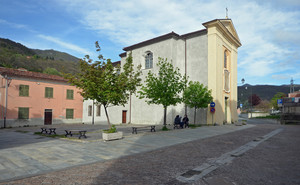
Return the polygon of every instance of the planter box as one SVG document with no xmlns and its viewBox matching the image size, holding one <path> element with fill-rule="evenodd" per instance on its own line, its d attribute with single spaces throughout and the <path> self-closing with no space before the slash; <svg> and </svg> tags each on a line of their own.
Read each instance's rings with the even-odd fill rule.
<svg viewBox="0 0 300 185">
<path fill-rule="evenodd" d="M 102 132 L 102 137 L 104 141 L 106 141 L 120 139 L 123 137 L 123 132 L 110 133 L 106 133 Z"/>
</svg>

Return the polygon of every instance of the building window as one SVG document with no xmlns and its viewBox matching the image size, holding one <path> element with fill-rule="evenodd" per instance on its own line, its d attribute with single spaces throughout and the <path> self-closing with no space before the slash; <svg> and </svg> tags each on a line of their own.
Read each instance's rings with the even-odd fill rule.
<svg viewBox="0 0 300 185">
<path fill-rule="evenodd" d="M 45 87 L 45 98 L 53 98 L 53 88 L 49 87 Z"/>
<path fill-rule="evenodd" d="M 75 98 L 73 96 L 74 92 L 74 91 L 69 89 L 67 89 L 67 97 L 65 98 L 72 100 Z"/>
<path fill-rule="evenodd" d="M 149 51 L 146 55 L 145 60 L 145 69 L 153 68 L 153 54 L 150 52 Z"/>
<path fill-rule="evenodd" d="M 92 116 L 92 106 L 90 104 L 88 107 L 88 116 Z"/>
<path fill-rule="evenodd" d="M 74 117 L 74 109 L 66 109 L 66 119 L 73 119 Z"/>
<path fill-rule="evenodd" d="M 224 54 L 224 68 L 227 68 L 227 51 L 225 49 Z"/>
<path fill-rule="evenodd" d="M 101 105 L 97 105 L 96 110 L 96 116 L 101 116 Z"/>
<path fill-rule="evenodd" d="M 230 72 L 228 70 L 224 70 L 224 83 L 225 81 L 224 85 L 224 89 L 226 92 L 230 92 Z"/>
<path fill-rule="evenodd" d="M 20 85 L 19 88 L 19 96 L 23 96 L 28 97 L 29 95 L 29 85 Z"/>
<path fill-rule="evenodd" d="M 27 107 L 19 107 L 18 110 L 18 119 L 29 119 L 29 108 Z"/>
</svg>

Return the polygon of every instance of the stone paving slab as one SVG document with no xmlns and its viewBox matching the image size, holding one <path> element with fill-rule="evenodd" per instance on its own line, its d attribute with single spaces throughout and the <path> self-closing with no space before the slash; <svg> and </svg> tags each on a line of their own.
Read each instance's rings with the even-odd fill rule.
<svg viewBox="0 0 300 185">
<path fill-rule="evenodd" d="M 175 131 L 135 134 L 128 135 L 122 139 L 108 142 L 103 142 L 102 140 L 87 142 L 76 142 L 64 139 L 54 139 L 33 135 L 32 132 L 24 133 L 7 130 L 5 131 L 1 130 L 0 139 L 0 153 L 0 182 L 12 180 L 62 169 L 80 165 L 118 158 L 130 155 L 149 151 L 178 144 L 200 139 L 249 128 L 254 126 L 252 125 L 239 126 L 229 125 L 224 126 L 217 126 L 201 127 L 194 129 L 180 129 Z"/>
</svg>

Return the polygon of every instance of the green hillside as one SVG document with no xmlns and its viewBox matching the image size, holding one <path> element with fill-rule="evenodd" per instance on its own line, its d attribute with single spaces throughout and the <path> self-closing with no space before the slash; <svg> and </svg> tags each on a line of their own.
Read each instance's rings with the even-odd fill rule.
<svg viewBox="0 0 300 185">
<path fill-rule="evenodd" d="M 57 72 L 56 75 L 62 72 L 69 73 L 79 73 L 79 59 L 69 54 L 53 50 L 43 50 L 31 49 L 19 43 L 6 39 L 0 38 L 0 67 L 19 68 L 24 68 L 30 71 L 50 73 Z"/>
<path fill-rule="evenodd" d="M 246 84 L 242 86 L 238 86 L 238 99 L 239 101 L 244 103 L 244 102 L 248 101 L 248 97 L 250 97 L 251 93 L 254 94 L 258 95 L 262 100 L 266 100 L 270 101 L 274 95 L 278 92 L 282 92 L 286 94 L 290 93 L 290 86 L 288 85 L 274 86 L 276 85 L 257 85 L 253 86 L 248 84 Z M 300 89 L 300 85 L 295 85 L 294 89 L 295 91 L 299 91 Z"/>
</svg>

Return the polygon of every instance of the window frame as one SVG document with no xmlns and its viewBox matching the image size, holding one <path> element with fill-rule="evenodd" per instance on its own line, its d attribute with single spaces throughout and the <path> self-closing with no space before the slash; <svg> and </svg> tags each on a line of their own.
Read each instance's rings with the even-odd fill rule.
<svg viewBox="0 0 300 185">
<path fill-rule="evenodd" d="M 29 107 L 18 107 L 18 119 L 23 120 L 28 120 L 29 118 Z M 24 112 L 26 109 L 26 113 L 24 114 L 23 110 Z"/>
<path fill-rule="evenodd" d="M 74 109 L 66 109 L 66 119 L 74 119 Z M 72 116 L 70 117 L 71 116 L 67 114 L 70 114 L 70 110 L 72 112 Z"/>
<path fill-rule="evenodd" d="M 224 62 L 224 68 L 227 69 L 228 63 L 227 65 L 228 59 L 227 50 L 224 50 L 224 60 L 223 58 Z"/>
<path fill-rule="evenodd" d="M 93 112 L 92 108 L 92 105 L 88 105 L 88 115 L 89 117 L 92 116 L 92 110 Z"/>
<path fill-rule="evenodd" d="M 101 116 L 101 105 L 97 105 L 96 108 L 96 116 L 99 117 Z"/>
<path fill-rule="evenodd" d="M 24 97 L 29 97 L 29 85 L 25 85 L 21 84 L 19 86 L 19 96 Z"/>
<path fill-rule="evenodd" d="M 66 94 L 66 99 L 70 100 L 74 100 L 74 90 L 72 89 L 67 89 Z M 71 94 L 71 97 L 67 96 Z M 71 92 L 73 93 L 70 93 Z"/>
<path fill-rule="evenodd" d="M 153 53 L 149 51 L 150 52 L 146 52 L 145 59 L 145 69 L 152 69 L 153 67 Z"/>
<path fill-rule="evenodd" d="M 45 98 L 53 98 L 53 93 L 54 95 L 53 90 L 54 90 L 53 87 L 45 87 Z M 49 93 L 49 91 L 51 88 L 51 93 Z M 47 90 L 48 88 L 48 92 Z"/>
</svg>

